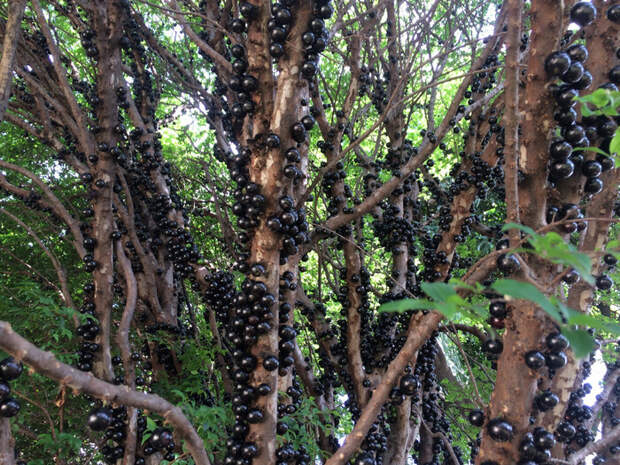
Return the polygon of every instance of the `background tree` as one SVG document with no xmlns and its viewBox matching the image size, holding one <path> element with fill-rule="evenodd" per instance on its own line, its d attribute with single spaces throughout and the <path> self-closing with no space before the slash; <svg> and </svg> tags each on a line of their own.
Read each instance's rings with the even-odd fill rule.
<svg viewBox="0 0 620 465">
<path fill-rule="evenodd" d="M 492 2 L 473 0 L 283 1 L 11 0 L 0 9 L 3 46 L 0 61 L 0 258 L 2 265 L 0 348 L 8 354 L 0 363 L 0 463 L 235 464 L 460 464 L 495 465 L 565 463 L 616 463 L 620 446 L 617 295 L 615 290 L 618 132 L 620 5 L 607 1 L 555 3 L 548 0 Z"/>
</svg>

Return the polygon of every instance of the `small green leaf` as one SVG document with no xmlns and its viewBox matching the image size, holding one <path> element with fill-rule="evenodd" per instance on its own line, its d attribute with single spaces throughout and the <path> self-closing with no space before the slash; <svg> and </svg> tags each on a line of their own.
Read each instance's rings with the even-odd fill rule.
<svg viewBox="0 0 620 465">
<path fill-rule="evenodd" d="M 459 312 L 459 307 L 455 304 L 451 302 L 437 302 L 435 305 L 437 310 L 441 313 L 447 318 L 451 320 L 454 320 L 456 316 Z"/>
<path fill-rule="evenodd" d="M 421 284 L 422 290 L 430 297 L 436 302 L 444 302 L 448 300 L 451 296 L 457 295 L 454 287 L 446 283 L 438 282 L 430 283 L 426 282 Z"/>
<path fill-rule="evenodd" d="M 530 244 L 534 247 L 536 253 L 542 257 L 554 263 L 574 268 L 587 283 L 594 284 L 594 279 L 591 273 L 591 261 L 589 256 L 578 251 L 573 245 L 568 243 L 558 234 L 554 232 L 549 232 L 543 236 L 537 235 L 531 236 L 529 239 Z"/>
<path fill-rule="evenodd" d="M 609 96 L 608 92 L 604 89 L 598 89 L 591 94 L 591 102 L 599 108 L 606 106 L 609 102 Z"/>
<path fill-rule="evenodd" d="M 510 296 L 514 298 L 528 300 L 538 305 L 551 317 L 559 323 L 562 319 L 560 313 L 555 305 L 539 290 L 532 284 L 510 279 L 499 279 L 491 287 L 492 289 L 501 294 Z"/>
<path fill-rule="evenodd" d="M 574 146 L 573 151 L 580 151 L 591 152 L 589 151 L 596 153 L 606 156 L 610 155 L 609 154 L 599 148 L 595 147 L 575 147 Z"/>
<path fill-rule="evenodd" d="M 577 329 L 577 330 L 565 328 L 561 332 L 568 340 L 576 358 L 582 358 L 586 356 L 596 348 L 596 344 L 593 337 L 586 331 Z"/>
<path fill-rule="evenodd" d="M 588 327 L 611 333 L 615 336 L 620 336 L 620 324 L 619 324 L 611 319 L 600 315 L 595 316 L 590 314 L 583 313 L 573 309 L 567 308 L 566 311 L 568 316 L 567 319 L 568 323 L 574 325 L 579 325 Z"/>
<path fill-rule="evenodd" d="M 524 225 L 513 223 L 507 223 L 502 227 L 502 231 L 507 231 L 511 229 L 517 229 L 527 234 L 532 236 L 536 235 L 535 231 L 531 228 Z"/>
<path fill-rule="evenodd" d="M 620 155 L 620 128 L 617 128 L 615 134 L 610 143 L 610 153 L 613 154 Z"/>
<path fill-rule="evenodd" d="M 397 312 L 402 313 L 411 310 L 427 310 L 435 308 L 435 304 L 429 300 L 423 299 L 402 299 L 400 300 L 392 301 L 381 305 L 378 309 L 378 313 L 385 312 Z"/>
<path fill-rule="evenodd" d="M 581 109 L 582 113 L 582 115 L 587 117 L 593 115 L 595 112 L 591 110 L 586 106 L 588 105 L 582 105 Z"/>
<path fill-rule="evenodd" d="M 470 291 L 475 292 L 477 288 L 473 286 L 468 284 L 460 279 L 456 278 L 451 278 L 449 281 L 449 285 L 453 286 L 455 288 L 460 288 L 470 290 Z"/>
<path fill-rule="evenodd" d="M 157 427 L 157 426 L 154 420 L 153 420 L 149 417 L 148 416 L 146 420 L 147 424 L 146 431 L 154 431 Z"/>
</svg>

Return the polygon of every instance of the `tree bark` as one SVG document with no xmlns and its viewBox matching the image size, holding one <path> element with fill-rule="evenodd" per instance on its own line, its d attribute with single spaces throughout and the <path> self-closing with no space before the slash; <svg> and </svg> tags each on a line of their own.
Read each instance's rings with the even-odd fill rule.
<svg viewBox="0 0 620 465">
<path fill-rule="evenodd" d="M 5 465 L 15 465 L 15 461 L 14 440 L 11 433 L 11 426 L 9 418 L 0 418 L 0 464 Z"/>
<path fill-rule="evenodd" d="M 2 55 L 0 59 L 0 122 L 3 121 L 5 113 L 11 93 L 11 86 L 13 69 L 15 54 L 20 38 L 21 22 L 24 12 L 26 4 L 26 0 L 8 0 L 8 17 L 5 29 L 2 48 Z"/>
</svg>

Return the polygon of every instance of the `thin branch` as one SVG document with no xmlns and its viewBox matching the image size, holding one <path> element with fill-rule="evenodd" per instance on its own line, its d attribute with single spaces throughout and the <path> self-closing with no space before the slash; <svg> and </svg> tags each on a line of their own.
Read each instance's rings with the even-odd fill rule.
<svg viewBox="0 0 620 465">
<path fill-rule="evenodd" d="M 61 288 L 61 295 L 66 305 L 73 310 L 77 310 L 71 296 L 71 293 L 69 289 L 66 271 L 57 258 L 49 249 L 32 229 L 17 217 L 3 208 L 0 207 L 0 213 L 2 213 L 10 218 L 20 225 L 35 241 L 41 248 L 52 263 L 57 275 Z M 77 318 L 73 320 L 77 323 Z"/>
<path fill-rule="evenodd" d="M 83 244 L 83 235 L 79 228 L 79 222 L 75 220 L 49 187 L 37 175 L 22 167 L 0 159 L 0 167 L 14 171 L 32 180 L 43 192 L 50 201 L 50 207 L 55 214 L 70 228 L 74 238 L 74 246 L 81 258 L 86 254 Z"/>
</svg>

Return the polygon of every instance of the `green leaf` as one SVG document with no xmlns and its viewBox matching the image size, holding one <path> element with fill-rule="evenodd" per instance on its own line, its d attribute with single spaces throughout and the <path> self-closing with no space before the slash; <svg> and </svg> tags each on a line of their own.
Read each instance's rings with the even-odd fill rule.
<svg viewBox="0 0 620 465">
<path fill-rule="evenodd" d="M 529 235 L 534 236 L 532 235 L 537 235 L 535 231 L 531 228 L 527 226 L 519 224 L 513 223 L 507 223 L 502 227 L 502 231 L 507 231 L 511 229 L 517 229 Z"/>
<path fill-rule="evenodd" d="M 459 312 L 459 307 L 455 304 L 451 302 L 437 302 L 435 305 L 437 310 L 441 313 L 447 318 L 451 320 L 455 320 L 457 315 Z"/>
<path fill-rule="evenodd" d="M 533 302 L 539 306 L 551 317 L 558 322 L 562 320 L 561 315 L 556 306 L 539 290 L 532 284 L 510 279 L 501 279 L 493 283 L 491 288 L 500 294 L 507 295 L 514 298 L 527 300 Z"/>
<path fill-rule="evenodd" d="M 579 151 L 592 152 L 600 154 L 606 156 L 610 155 L 601 149 L 596 147 L 576 147 L 572 149 L 574 150 L 572 151 Z"/>
<path fill-rule="evenodd" d="M 378 308 L 378 312 L 397 312 L 402 313 L 411 310 L 429 310 L 435 308 L 435 304 L 429 300 L 423 299 L 412 299 L 408 298 L 389 302 L 383 304 Z"/>
<path fill-rule="evenodd" d="M 149 417 L 148 416 L 146 420 L 147 424 L 146 431 L 154 431 L 157 427 L 157 426 L 154 420 L 153 420 Z"/>
<path fill-rule="evenodd" d="M 573 309 L 566 308 L 567 318 L 567 323 L 574 325 L 579 325 L 588 327 L 611 333 L 615 336 L 620 336 L 620 324 L 619 324 L 611 319 L 600 315 L 595 316 L 590 314 L 583 313 Z"/>
<path fill-rule="evenodd" d="M 609 149 L 611 154 L 613 154 L 620 155 L 620 128 L 617 128 L 615 134 L 610 143 L 610 147 Z"/>
<path fill-rule="evenodd" d="M 573 245 L 568 243 L 558 234 L 554 232 L 550 232 L 542 236 L 538 235 L 531 236 L 529 239 L 530 244 L 534 247 L 536 253 L 542 257 L 554 263 L 573 268 L 577 271 L 586 282 L 593 284 L 595 280 L 591 274 L 591 261 L 588 255 L 580 252 Z"/>
<path fill-rule="evenodd" d="M 587 117 L 592 115 L 596 113 L 587 107 L 587 105 L 582 105 L 581 109 L 582 115 Z"/>
<path fill-rule="evenodd" d="M 450 278 L 449 283 L 447 283 L 455 288 L 460 288 L 469 290 L 473 292 L 474 292 L 478 291 L 476 287 L 468 284 L 460 279 L 456 278 Z"/>
<path fill-rule="evenodd" d="M 596 344 L 594 339 L 586 330 L 563 328 L 562 333 L 568 340 L 576 358 L 582 358 L 586 356 L 596 348 Z"/>
<path fill-rule="evenodd" d="M 609 102 L 609 96 L 608 92 L 604 89 L 598 89 L 591 94 L 591 98 L 590 101 L 599 108 L 606 106 Z"/>
<path fill-rule="evenodd" d="M 436 302 L 443 302 L 447 301 L 453 296 L 458 296 L 454 287 L 446 283 L 439 282 L 431 283 L 426 282 L 421 284 L 422 290 L 430 297 Z"/>
</svg>

